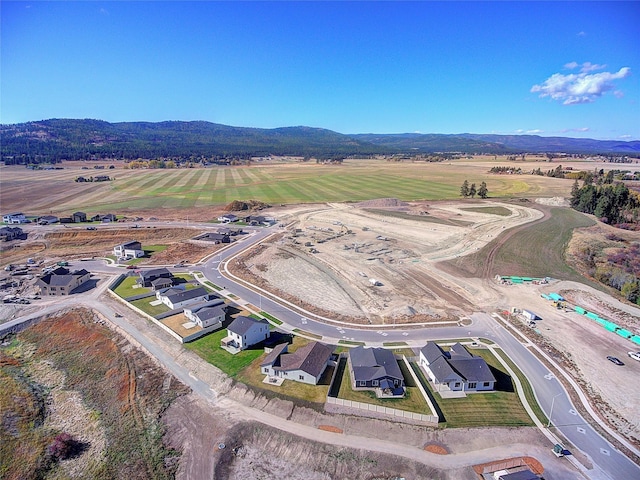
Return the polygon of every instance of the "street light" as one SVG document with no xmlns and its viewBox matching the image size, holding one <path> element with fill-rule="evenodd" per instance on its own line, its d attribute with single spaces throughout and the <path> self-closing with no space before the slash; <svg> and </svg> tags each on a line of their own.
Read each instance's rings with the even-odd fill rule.
<svg viewBox="0 0 640 480">
<path fill-rule="evenodd" d="M 564 393 L 565 392 L 560 392 L 560 393 L 556 395 L 552 398 L 552 402 L 549 416 L 548 421 L 547 428 L 551 427 L 550 426 L 552 414 L 554 406 L 555 398 L 556 398 Z"/>
</svg>

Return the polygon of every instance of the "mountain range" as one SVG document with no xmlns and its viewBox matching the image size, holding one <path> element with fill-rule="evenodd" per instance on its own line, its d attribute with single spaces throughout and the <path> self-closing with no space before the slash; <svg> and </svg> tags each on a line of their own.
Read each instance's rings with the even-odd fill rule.
<svg viewBox="0 0 640 480">
<path fill-rule="evenodd" d="M 220 158 L 274 155 L 294 155 L 324 159 L 360 156 L 403 154 L 429 154 L 450 152 L 500 154 L 537 153 L 602 154 L 611 155 L 632 155 L 640 153 L 640 141 L 617 141 L 529 135 L 459 134 L 342 134 L 326 129 L 301 126 L 269 129 L 230 126 L 202 121 L 130 122 L 111 123 L 99 120 L 83 119 L 52 119 L 25 123 L 0 125 L 0 159 L 7 163 L 22 163 L 99 158 L 132 159 L 173 158 Z"/>
</svg>

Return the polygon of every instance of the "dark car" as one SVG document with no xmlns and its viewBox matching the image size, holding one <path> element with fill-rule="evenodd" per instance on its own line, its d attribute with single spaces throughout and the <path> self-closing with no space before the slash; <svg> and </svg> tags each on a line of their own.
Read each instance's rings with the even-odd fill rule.
<svg viewBox="0 0 640 480">
<path fill-rule="evenodd" d="M 624 364 L 621 360 L 616 357 L 612 356 L 607 356 L 607 359 L 613 363 L 619 366 L 623 366 Z"/>
</svg>

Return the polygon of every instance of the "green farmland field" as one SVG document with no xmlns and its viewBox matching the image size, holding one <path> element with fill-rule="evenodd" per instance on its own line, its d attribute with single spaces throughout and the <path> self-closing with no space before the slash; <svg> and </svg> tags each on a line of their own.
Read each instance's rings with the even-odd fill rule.
<svg viewBox="0 0 640 480">
<path fill-rule="evenodd" d="M 459 189 L 464 180 L 475 182 L 487 181 L 490 197 L 549 196 L 567 194 L 571 187 L 570 180 L 552 179 L 529 175 L 511 176 L 489 175 L 487 163 L 390 163 L 383 160 L 346 160 L 343 165 L 318 165 L 314 163 L 299 163 L 183 169 L 129 170 L 120 167 L 110 171 L 113 181 L 96 183 L 78 183 L 73 180 L 83 172 L 77 162 L 66 162 L 65 169 L 45 173 L 12 167 L 2 167 L 3 187 L 0 199 L 7 209 L 43 211 L 59 213 L 77 210 L 118 212 L 139 210 L 204 208 L 215 205 L 225 205 L 235 200 L 259 200 L 273 205 L 305 203 L 361 201 L 374 198 L 393 197 L 403 200 L 431 200 L 459 198 Z M 32 192 L 28 205 L 17 202 L 26 187 Z"/>
</svg>

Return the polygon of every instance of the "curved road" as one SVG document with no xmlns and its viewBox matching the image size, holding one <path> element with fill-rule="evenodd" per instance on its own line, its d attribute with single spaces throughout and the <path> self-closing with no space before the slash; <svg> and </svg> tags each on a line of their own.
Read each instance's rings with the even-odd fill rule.
<svg viewBox="0 0 640 480">
<path fill-rule="evenodd" d="M 503 351 L 515 362 L 531 383 L 541 408 L 551 420 L 552 426 L 591 459 L 595 467 L 586 472 L 591 479 L 627 479 L 640 478 L 640 467 L 616 449 L 591 427 L 592 419 L 585 419 L 576 410 L 563 386 L 527 347 L 527 340 L 515 336 L 489 315 L 485 313 L 472 314 L 472 324 L 468 326 L 447 326 L 426 328 L 395 326 L 359 326 L 315 320 L 313 315 L 281 299 L 272 300 L 272 296 L 256 287 L 249 288 L 239 279 L 234 279 L 226 268 L 229 261 L 246 249 L 262 241 L 279 230 L 275 227 L 251 229 L 252 234 L 244 237 L 195 267 L 211 282 L 231 292 L 241 299 L 276 317 L 283 322 L 282 328 L 290 330 L 299 329 L 322 337 L 323 342 L 336 344 L 341 340 L 365 342 L 369 345 L 380 345 L 387 342 L 403 342 L 412 347 L 421 347 L 429 340 L 443 340 L 455 338 L 486 338 L 499 344 Z M 176 365 L 174 360 L 168 353 L 149 341 L 123 318 L 113 318 L 113 312 L 99 303 L 98 296 L 106 288 L 105 283 L 86 300 L 89 306 L 101 312 L 138 341 L 181 380 L 206 398 L 215 398 L 215 392 L 204 382 L 190 375 Z M 124 273 L 123 267 L 105 266 L 103 259 L 78 263 L 76 266 L 95 272 Z M 37 312 L 0 326 L 2 331 L 11 325 L 78 302 L 70 297 Z"/>
</svg>

